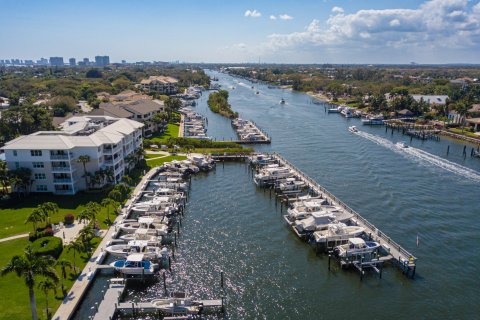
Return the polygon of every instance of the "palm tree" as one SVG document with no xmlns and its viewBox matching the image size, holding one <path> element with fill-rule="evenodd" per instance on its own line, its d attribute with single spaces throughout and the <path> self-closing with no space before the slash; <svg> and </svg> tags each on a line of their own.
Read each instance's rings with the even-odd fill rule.
<svg viewBox="0 0 480 320">
<path fill-rule="evenodd" d="M 61 285 L 62 293 L 65 298 L 66 294 L 64 286 L 64 280 L 65 280 L 67 275 L 66 270 L 67 266 L 68 268 L 72 268 L 72 265 L 70 261 L 63 259 L 57 262 L 58 265 L 60 265 L 62 274 L 61 281 Z"/>
<path fill-rule="evenodd" d="M 118 207 L 118 202 L 111 198 L 106 198 L 102 200 L 101 205 L 107 209 L 107 220 L 110 224 L 110 218 L 109 213 L 110 215 L 110 210 L 109 210 L 111 207 L 114 208 Z"/>
<path fill-rule="evenodd" d="M 43 216 L 46 220 L 46 223 L 49 224 L 50 222 L 50 216 L 59 212 L 59 208 L 57 204 L 53 202 L 46 202 L 38 206 L 39 210 L 43 211 Z"/>
<path fill-rule="evenodd" d="M 29 192 L 32 181 L 31 176 L 31 170 L 27 168 L 19 167 L 21 168 L 11 171 L 10 173 L 12 177 L 12 184 L 19 194 L 20 196 L 20 191 L 23 191 L 24 195 L 25 195 Z"/>
<path fill-rule="evenodd" d="M 85 249 L 89 248 L 89 243 L 91 239 L 95 237 L 96 233 L 95 229 L 90 225 L 88 225 L 86 226 L 80 230 L 78 235 L 81 242 L 82 242 Z"/>
<path fill-rule="evenodd" d="M 114 200 L 118 202 L 120 202 L 122 199 L 122 193 L 119 191 L 115 189 L 113 189 L 113 190 L 109 192 L 108 197 L 109 198 Z"/>
<path fill-rule="evenodd" d="M 78 214 L 77 219 L 80 221 L 86 222 L 87 221 L 91 221 L 92 219 L 92 212 L 87 208 L 85 208 Z"/>
<path fill-rule="evenodd" d="M 78 163 L 82 163 L 84 171 L 85 184 L 87 189 L 89 188 L 86 167 L 86 165 L 89 161 L 90 163 L 90 156 L 86 155 L 81 155 L 83 156 L 78 156 L 80 157 L 76 160 Z"/>
<path fill-rule="evenodd" d="M 10 186 L 11 182 L 11 180 L 8 174 L 8 169 L 6 161 L 0 160 L 0 183 L 2 187 L 2 192 L 3 194 L 7 194 L 8 192 L 8 187 Z"/>
<path fill-rule="evenodd" d="M 90 214 L 92 218 L 91 220 L 95 225 L 96 220 L 96 216 L 100 213 L 101 209 L 101 205 L 96 202 L 91 201 L 86 204 L 86 209 L 90 211 Z"/>
<path fill-rule="evenodd" d="M 23 278 L 29 290 L 30 303 L 31 309 L 31 315 L 33 320 L 37 320 L 37 314 L 35 294 L 34 290 L 35 286 L 35 276 L 41 276 L 58 282 L 58 276 L 54 267 L 55 261 L 53 257 L 36 255 L 30 246 L 27 246 L 23 256 L 14 256 L 6 266 L 1 271 L 2 276 L 6 275 L 10 273 L 14 273 L 19 277 Z"/>
<path fill-rule="evenodd" d="M 137 158 L 136 154 L 132 153 L 130 153 L 124 158 L 125 164 L 126 170 L 127 168 L 127 173 L 130 172 L 131 167 L 136 164 L 137 160 Z"/>
<path fill-rule="evenodd" d="M 47 319 L 50 319 L 50 317 L 48 305 L 48 292 L 51 290 L 53 290 L 56 295 L 56 289 L 57 287 L 55 282 L 48 278 L 44 280 L 39 282 L 38 287 L 38 289 L 42 290 L 44 292 L 46 300 L 46 311 Z"/>
<path fill-rule="evenodd" d="M 25 224 L 28 223 L 32 223 L 34 231 L 35 233 L 37 230 L 37 224 L 39 221 L 43 221 L 44 217 L 44 212 L 37 207 L 36 209 L 35 207 L 27 218 L 25 222 Z"/>
<path fill-rule="evenodd" d="M 70 242 L 67 246 L 67 250 L 69 253 L 72 249 L 74 253 L 73 267 L 74 271 L 75 273 L 77 269 L 76 266 L 76 253 L 80 253 L 84 251 L 85 249 L 85 248 L 82 242 L 78 239 L 77 240 Z"/>
</svg>

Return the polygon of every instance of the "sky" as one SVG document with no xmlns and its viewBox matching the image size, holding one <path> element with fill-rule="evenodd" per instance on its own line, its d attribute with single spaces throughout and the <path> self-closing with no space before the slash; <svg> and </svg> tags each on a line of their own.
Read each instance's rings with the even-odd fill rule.
<svg viewBox="0 0 480 320">
<path fill-rule="evenodd" d="M 480 0 L 431 0 L 425 1 L 361 0 L 295 0 L 287 1 L 179 0 L 171 1 L 149 0 L 107 0 L 101 1 L 79 0 L 0 0 L 0 59 L 35 59 L 56 56 L 94 59 L 94 55 L 109 55 L 112 62 L 161 61 L 242 63 L 249 62 L 276 63 L 349 63 L 366 64 L 421 63 L 480 63 Z"/>
</svg>

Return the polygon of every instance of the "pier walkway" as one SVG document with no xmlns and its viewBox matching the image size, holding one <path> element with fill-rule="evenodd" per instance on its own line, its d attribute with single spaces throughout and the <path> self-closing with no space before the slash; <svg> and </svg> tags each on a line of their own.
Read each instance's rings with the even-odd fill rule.
<svg viewBox="0 0 480 320">
<path fill-rule="evenodd" d="M 412 272 L 411 277 L 414 278 L 417 258 L 393 240 L 358 213 L 352 209 L 342 201 L 336 197 L 322 186 L 309 177 L 284 158 L 277 153 L 271 155 L 277 159 L 278 163 L 289 168 L 296 175 L 306 183 L 311 190 L 318 194 L 321 194 L 331 202 L 339 206 L 348 213 L 353 215 L 352 221 L 359 226 L 365 228 L 366 233 L 370 235 L 372 239 L 387 249 L 392 257 L 398 264 L 402 271 L 408 275 L 410 270 Z"/>
<path fill-rule="evenodd" d="M 123 293 L 125 289 L 125 284 L 116 284 L 111 286 L 106 292 L 103 299 L 100 304 L 98 308 L 97 312 L 92 320 L 101 320 L 112 319 L 116 310 L 116 307 L 118 303 L 119 299 Z M 122 280 L 124 279 L 119 279 Z"/>
</svg>

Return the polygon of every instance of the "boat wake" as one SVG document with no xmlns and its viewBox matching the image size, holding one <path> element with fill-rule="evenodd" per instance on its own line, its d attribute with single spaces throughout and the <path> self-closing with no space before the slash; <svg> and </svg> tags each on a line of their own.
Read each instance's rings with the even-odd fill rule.
<svg viewBox="0 0 480 320">
<path fill-rule="evenodd" d="M 398 146 L 392 142 L 379 136 L 360 131 L 355 134 L 374 142 L 408 158 L 419 161 L 421 164 L 428 165 L 434 165 L 450 172 L 469 179 L 480 182 L 480 172 L 463 166 L 438 156 L 432 154 L 420 149 L 412 147 L 403 148 Z"/>
</svg>

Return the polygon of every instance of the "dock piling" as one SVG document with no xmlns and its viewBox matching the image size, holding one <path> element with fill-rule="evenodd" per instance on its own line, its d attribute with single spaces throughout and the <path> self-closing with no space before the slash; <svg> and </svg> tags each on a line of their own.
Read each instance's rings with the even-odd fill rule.
<svg viewBox="0 0 480 320">
<path fill-rule="evenodd" d="M 225 287 L 224 286 L 224 275 L 222 270 L 220 275 L 221 277 L 221 288 Z"/>
</svg>

